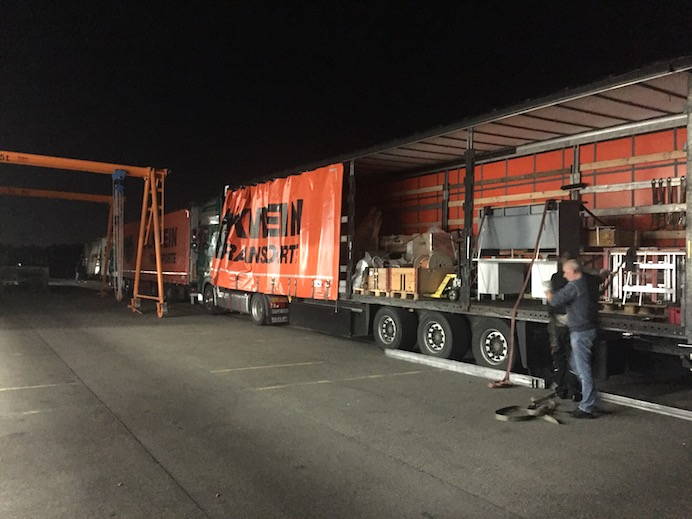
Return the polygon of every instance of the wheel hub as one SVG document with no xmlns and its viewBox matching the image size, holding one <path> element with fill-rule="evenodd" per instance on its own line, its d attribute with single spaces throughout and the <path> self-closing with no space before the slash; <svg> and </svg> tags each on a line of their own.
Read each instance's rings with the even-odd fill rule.
<svg viewBox="0 0 692 519">
<path fill-rule="evenodd" d="M 396 323 L 393 318 L 389 316 L 385 316 L 380 322 L 379 333 L 380 337 L 383 343 L 390 344 L 396 339 L 397 330 Z"/>
<path fill-rule="evenodd" d="M 506 359 L 508 352 L 508 347 L 507 340 L 501 332 L 497 330 L 491 330 L 486 333 L 482 348 L 483 354 L 488 362 L 495 364 L 499 364 Z"/>
<path fill-rule="evenodd" d="M 446 339 L 444 330 L 440 324 L 436 322 L 431 322 L 428 326 L 426 333 L 426 346 L 429 350 L 437 352 L 442 350 L 445 347 Z"/>
<path fill-rule="evenodd" d="M 260 320 L 263 316 L 263 309 L 260 301 L 256 299 L 252 304 L 252 308 L 251 309 L 253 317 L 256 320 Z"/>
</svg>

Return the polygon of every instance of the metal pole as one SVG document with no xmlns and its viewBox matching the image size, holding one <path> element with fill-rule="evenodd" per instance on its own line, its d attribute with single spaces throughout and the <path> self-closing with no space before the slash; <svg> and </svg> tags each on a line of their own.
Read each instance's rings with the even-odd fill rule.
<svg viewBox="0 0 692 519">
<path fill-rule="evenodd" d="M 449 231 L 449 204 L 449 170 L 445 170 L 444 173 L 443 189 L 442 194 L 441 222 L 441 226 L 444 231 Z"/>
<path fill-rule="evenodd" d="M 139 311 L 140 304 L 139 297 L 139 289 L 141 273 L 142 253 L 143 255 L 145 227 L 146 226 L 150 189 L 150 178 L 149 176 L 145 178 L 142 197 L 142 203 L 139 228 L 134 277 L 133 292 L 133 296 L 131 300 L 130 308 L 134 311 Z"/>
<path fill-rule="evenodd" d="M 112 223 L 113 242 L 114 254 L 114 273 L 113 277 L 116 301 L 121 301 L 123 297 L 123 279 L 124 257 L 124 195 L 126 171 L 118 169 L 112 174 L 113 182 L 113 190 Z"/>
<path fill-rule="evenodd" d="M 152 170 L 149 184 L 151 191 L 151 210 L 153 215 L 155 255 L 156 264 L 157 286 L 158 290 L 157 315 L 160 318 L 164 316 L 166 312 L 161 252 L 162 230 L 162 224 L 158 196 L 158 181 L 164 182 L 162 179 L 157 178 L 156 172 Z"/>
<path fill-rule="evenodd" d="M 464 187 L 464 256 L 463 254 L 464 267 L 462 271 L 462 285 L 461 304 L 464 310 L 468 310 L 471 301 L 472 257 L 473 220 L 474 212 L 474 182 L 475 160 L 474 141 L 473 128 L 469 128 L 467 134 L 467 142 Z M 463 261 L 460 257 L 459 261 Z"/>
<path fill-rule="evenodd" d="M 690 288 L 692 288 L 692 225 L 689 224 L 692 212 L 692 182 L 687 181 L 686 184 L 686 211 L 687 217 L 685 225 L 686 229 L 686 254 L 684 284 L 683 288 L 684 312 L 682 315 L 682 323 L 685 327 L 688 344 L 692 344 L 692 300 L 690 297 Z M 688 85 L 688 90 L 686 106 L 687 124 L 686 150 L 687 154 L 687 168 L 688 176 L 692 169 L 692 74 L 687 73 Z"/>
<path fill-rule="evenodd" d="M 580 156 L 580 148 L 578 144 L 573 147 L 573 159 L 571 176 L 570 183 L 573 184 L 577 184 L 581 183 Z M 569 197 L 573 200 L 580 200 L 581 194 L 579 190 L 572 190 Z"/>
<path fill-rule="evenodd" d="M 349 162 L 348 195 L 347 201 L 348 205 L 348 264 L 347 287 L 347 294 L 350 298 L 353 294 L 352 278 L 354 269 L 354 248 L 355 226 L 355 206 L 356 184 L 354 164 L 354 160 Z"/>
<path fill-rule="evenodd" d="M 107 286 L 108 277 L 108 273 L 110 266 L 110 258 L 112 247 L 112 238 L 113 240 L 112 231 L 113 205 L 112 202 L 109 206 L 109 210 L 107 222 L 106 247 L 105 246 L 104 257 L 101 263 L 101 276 L 102 286 L 100 291 L 101 295 L 105 295 Z"/>
</svg>

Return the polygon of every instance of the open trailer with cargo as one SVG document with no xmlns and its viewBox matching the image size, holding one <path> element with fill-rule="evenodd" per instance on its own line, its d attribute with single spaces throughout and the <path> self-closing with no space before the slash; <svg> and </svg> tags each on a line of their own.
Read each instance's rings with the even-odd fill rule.
<svg viewBox="0 0 692 519">
<path fill-rule="evenodd" d="M 348 336 L 372 335 L 386 348 L 416 347 L 424 354 L 447 358 L 472 355 L 479 364 L 505 368 L 509 361 L 511 319 L 516 323 L 517 362 L 535 373 L 547 360 L 545 281 L 557 270 L 561 252 L 576 254 L 589 269 L 610 271 L 600 302 L 604 349 L 613 361 L 632 347 L 678 356 L 686 366 L 691 367 L 692 315 L 690 253 L 691 234 L 686 221 L 690 197 L 686 174 L 690 161 L 691 59 L 660 64 L 580 88 L 473 118 L 408 139 L 336 159 L 303 172 L 288 172 L 251 186 L 227 190 L 208 281 L 203 290 L 205 304 L 212 312 L 223 309 L 249 313 L 257 324 L 287 322 Z"/>
</svg>

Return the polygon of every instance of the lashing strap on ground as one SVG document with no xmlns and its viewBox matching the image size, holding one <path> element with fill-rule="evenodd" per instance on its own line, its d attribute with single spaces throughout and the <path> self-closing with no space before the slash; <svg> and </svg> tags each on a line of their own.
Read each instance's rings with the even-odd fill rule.
<svg viewBox="0 0 692 519">
<path fill-rule="evenodd" d="M 555 395 L 554 392 L 538 399 L 532 398 L 530 403 L 525 409 L 517 405 L 500 408 L 495 411 L 495 418 L 500 421 L 511 422 L 515 422 L 526 421 L 534 419 L 541 419 L 555 425 L 560 425 L 561 423 L 558 419 L 553 416 L 556 411 L 558 404 L 552 399 Z"/>
</svg>

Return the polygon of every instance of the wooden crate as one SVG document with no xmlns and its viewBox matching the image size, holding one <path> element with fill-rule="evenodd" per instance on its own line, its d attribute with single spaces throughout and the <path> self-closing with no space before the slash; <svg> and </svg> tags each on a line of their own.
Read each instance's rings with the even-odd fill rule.
<svg viewBox="0 0 692 519">
<path fill-rule="evenodd" d="M 391 269 L 370 267 L 368 268 L 367 285 L 367 290 L 376 291 L 388 292 L 390 284 L 389 273 Z"/>
<path fill-rule="evenodd" d="M 635 231 L 625 230 L 618 229 L 614 227 L 595 227 L 597 228 L 588 230 L 588 246 L 593 247 L 623 247 L 636 246 L 638 241 Z"/>
<path fill-rule="evenodd" d="M 389 268 L 389 286 L 390 292 L 416 294 L 417 292 L 417 268 L 412 268 L 401 267 L 399 268 Z"/>
<path fill-rule="evenodd" d="M 389 289 L 389 268 L 381 268 L 369 267 L 363 282 L 363 288 L 354 288 L 355 294 L 383 297 L 388 295 Z"/>
<path fill-rule="evenodd" d="M 389 280 L 389 296 L 408 299 L 417 299 L 422 295 L 434 293 L 446 275 L 456 272 L 454 266 L 434 269 L 420 268 L 393 268 L 389 269 L 390 273 Z"/>
</svg>

